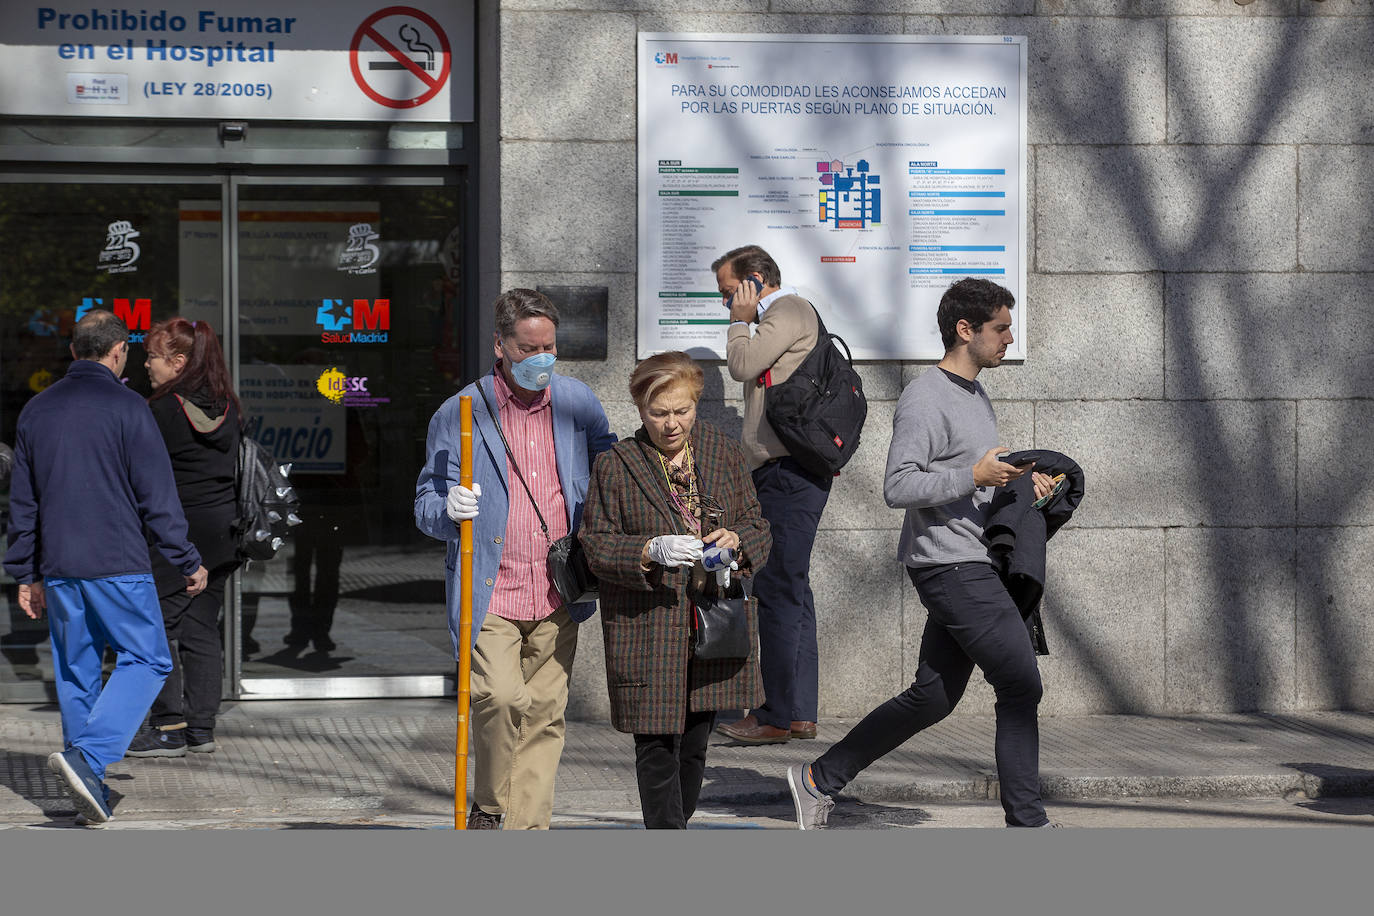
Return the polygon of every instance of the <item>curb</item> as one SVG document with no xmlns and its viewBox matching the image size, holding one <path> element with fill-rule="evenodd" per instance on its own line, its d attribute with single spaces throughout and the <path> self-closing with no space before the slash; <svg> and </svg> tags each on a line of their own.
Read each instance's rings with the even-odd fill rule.
<svg viewBox="0 0 1374 916">
<path fill-rule="evenodd" d="M 1325 777 L 1302 773 L 1183 777 L 1175 776 L 1061 776 L 1041 773 L 1041 794 L 1045 800 L 1071 800 L 1117 798 L 1293 798 L 1374 797 L 1374 774 Z M 988 774 L 968 780 L 933 779 L 896 781 L 855 779 L 837 798 L 865 802 L 926 802 L 968 800 L 996 800 L 999 796 L 999 783 L 995 775 Z M 704 788 L 700 804 L 769 804 L 791 802 L 785 782 L 781 788 L 771 786 Z"/>
</svg>

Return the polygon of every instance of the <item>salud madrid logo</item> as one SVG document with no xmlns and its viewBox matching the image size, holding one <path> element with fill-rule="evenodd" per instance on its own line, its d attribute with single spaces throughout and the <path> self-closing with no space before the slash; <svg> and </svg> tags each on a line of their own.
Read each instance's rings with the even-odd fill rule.
<svg viewBox="0 0 1374 916">
<path fill-rule="evenodd" d="M 124 322 L 129 330 L 129 343 L 144 343 L 151 324 L 151 298 L 113 298 L 113 313 Z M 81 305 L 75 310 L 75 320 L 79 321 L 93 309 L 105 309 L 105 301 L 104 297 L 83 297 Z"/>
<path fill-rule="evenodd" d="M 350 227 L 348 240 L 339 257 L 338 269 L 353 275 L 376 274 L 376 264 L 380 258 L 380 247 L 374 242 L 381 237 L 372 227 L 370 223 L 357 223 Z"/>
<path fill-rule="evenodd" d="M 336 367 L 331 367 L 319 376 L 316 387 L 319 392 L 331 401 L 346 407 L 372 407 L 389 403 L 389 397 L 380 397 L 372 394 L 368 388 L 368 377 L 349 377 Z"/>
<path fill-rule="evenodd" d="M 112 274 L 137 271 L 136 265 L 141 253 L 141 247 L 133 240 L 141 235 L 128 220 L 117 220 L 109 224 L 107 230 L 107 242 L 98 259 L 98 268 Z"/>
<path fill-rule="evenodd" d="M 678 54 L 675 52 L 667 52 L 659 51 L 654 56 L 654 63 L 660 66 L 678 65 Z"/>
<path fill-rule="evenodd" d="M 322 328 L 321 343 L 386 343 L 389 339 L 390 315 L 390 299 L 369 300 L 362 298 L 352 299 L 352 305 L 345 306 L 342 298 L 324 298 L 317 310 L 316 324 Z"/>
</svg>

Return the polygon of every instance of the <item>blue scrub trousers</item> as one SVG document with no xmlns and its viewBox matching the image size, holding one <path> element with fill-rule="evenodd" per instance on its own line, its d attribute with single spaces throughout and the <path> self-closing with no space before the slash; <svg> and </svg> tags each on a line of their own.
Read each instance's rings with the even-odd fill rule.
<svg viewBox="0 0 1374 916">
<path fill-rule="evenodd" d="M 93 579 L 47 578 L 44 583 L 65 749 L 79 748 L 97 777 L 103 780 L 107 765 L 122 758 L 173 666 L 152 574 L 136 574 Z M 102 658 L 107 645 L 116 652 L 116 666 L 102 690 Z"/>
</svg>

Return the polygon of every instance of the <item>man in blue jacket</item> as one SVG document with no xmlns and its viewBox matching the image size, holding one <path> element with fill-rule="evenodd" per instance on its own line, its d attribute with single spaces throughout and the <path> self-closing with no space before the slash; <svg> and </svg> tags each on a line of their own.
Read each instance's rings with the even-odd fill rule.
<svg viewBox="0 0 1374 916">
<path fill-rule="evenodd" d="M 71 347 L 74 360 L 63 378 L 29 401 L 18 419 L 5 569 L 17 580 L 19 605 L 33 620 L 48 614 L 65 749 L 49 756 L 49 764 L 66 786 L 80 814 L 96 825 L 110 820 L 109 792 L 103 781 L 107 765 L 122 758 L 172 666 L 150 564 L 145 527 L 163 554 L 185 575 L 190 594 L 204 590 L 208 574 L 188 537 L 167 451 L 144 399 L 119 381 L 128 357 L 128 327 L 110 311 L 92 310 L 76 324 Z M 116 652 L 117 666 L 102 689 L 102 658 L 106 645 Z"/>
<path fill-rule="evenodd" d="M 472 646 L 470 690 L 474 753 L 474 790 L 467 828 L 500 829 L 532 829 L 547 829 L 551 818 L 555 776 L 564 743 L 568 679 L 574 660 L 578 624 L 595 613 L 594 602 L 564 608 L 546 570 L 549 543 L 579 528 L 593 460 L 616 442 L 599 401 L 584 383 L 554 374 L 558 311 L 542 293 L 512 288 L 495 302 L 494 370 L 447 400 L 430 421 L 425 465 L 416 481 L 415 514 L 418 529 L 448 544 L 446 565 L 447 607 L 456 658 L 459 646 L 460 616 L 459 521 L 473 519 Z M 473 397 L 473 487 L 460 486 L 460 397 Z"/>
</svg>

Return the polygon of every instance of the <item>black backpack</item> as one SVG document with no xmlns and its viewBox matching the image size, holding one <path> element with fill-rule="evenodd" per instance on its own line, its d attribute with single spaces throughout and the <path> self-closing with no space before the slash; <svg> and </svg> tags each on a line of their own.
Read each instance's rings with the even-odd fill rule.
<svg viewBox="0 0 1374 916">
<path fill-rule="evenodd" d="M 817 311 L 818 343 L 786 381 L 768 386 L 765 393 L 765 416 L 793 459 L 814 475 L 832 478 L 849 460 L 858 446 L 867 410 L 861 379 L 853 367 L 849 348 L 839 336 L 829 334 Z"/>
<path fill-rule="evenodd" d="M 301 523 L 299 513 L 300 501 L 289 480 L 289 465 L 277 464 L 267 450 L 247 434 L 241 435 L 236 473 L 236 517 L 233 528 L 238 557 L 243 561 L 273 559 L 291 528 Z"/>
</svg>

